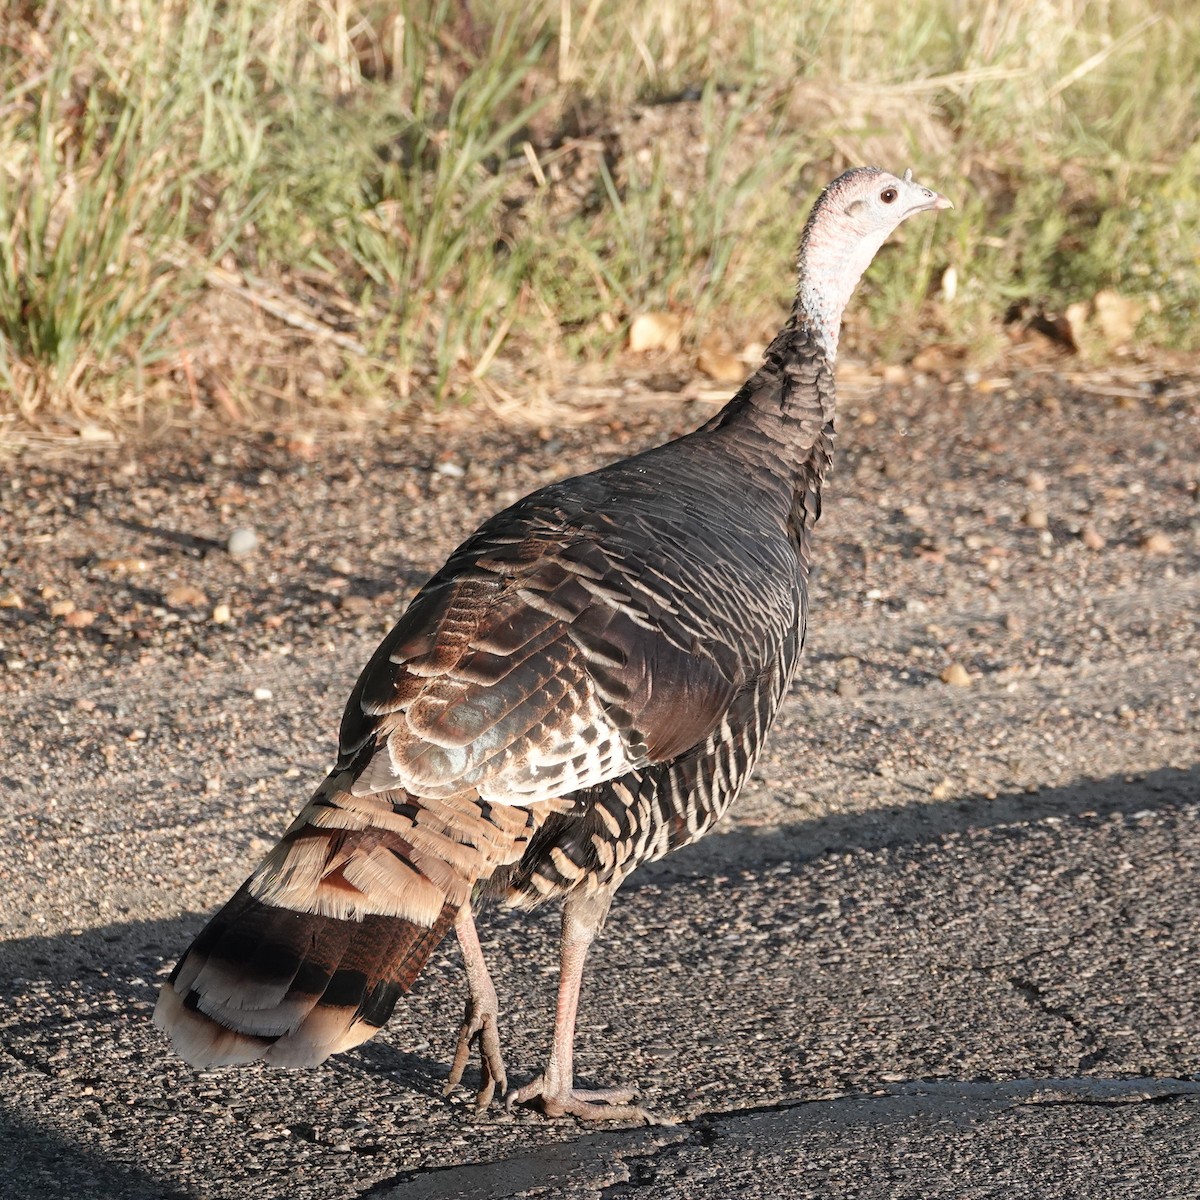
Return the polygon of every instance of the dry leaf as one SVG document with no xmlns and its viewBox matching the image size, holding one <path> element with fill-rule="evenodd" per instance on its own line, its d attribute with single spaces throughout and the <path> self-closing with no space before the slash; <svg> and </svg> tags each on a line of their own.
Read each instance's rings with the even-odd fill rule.
<svg viewBox="0 0 1200 1200">
<path fill-rule="evenodd" d="M 143 559 L 132 557 L 122 557 L 120 558 L 107 558 L 98 561 L 96 565 L 99 569 L 134 573 L 144 572 L 149 569 L 149 562 Z"/>
<path fill-rule="evenodd" d="M 730 383 L 741 382 L 747 373 L 746 369 L 740 358 L 735 354 L 706 345 L 698 353 L 696 365 L 700 371 L 715 381 Z"/>
<path fill-rule="evenodd" d="M 629 333 L 629 348 L 632 352 L 639 353 L 654 350 L 677 351 L 680 347 L 683 322 L 681 317 L 673 313 L 659 312 L 642 313 L 633 319 Z"/>
<path fill-rule="evenodd" d="M 201 607 L 207 606 L 208 599 L 205 593 L 198 588 L 188 585 L 181 585 L 166 593 L 164 599 L 167 606 L 175 609 Z"/>
</svg>

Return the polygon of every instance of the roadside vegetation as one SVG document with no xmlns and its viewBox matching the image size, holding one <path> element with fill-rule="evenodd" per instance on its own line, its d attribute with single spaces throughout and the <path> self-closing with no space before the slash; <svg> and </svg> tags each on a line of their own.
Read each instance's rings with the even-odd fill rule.
<svg viewBox="0 0 1200 1200">
<path fill-rule="evenodd" d="M 981 362 L 999 350 L 1005 321 L 1034 319 L 1064 328 L 1086 354 L 1200 344 L 1200 27 L 1192 0 L 855 0 L 575 0 L 83 0 L 11 0 L 0 16 L 0 425 L 109 426 L 211 414 L 232 425 L 317 406 L 352 412 L 491 389 L 501 396 L 550 387 L 623 349 L 630 320 L 651 311 L 679 317 L 684 354 L 717 337 L 738 348 L 769 333 L 790 301 L 789 264 L 804 213 L 821 182 L 862 161 L 904 169 L 955 199 L 955 212 L 907 231 L 875 264 L 843 347 L 903 359 L 932 337 Z"/>
</svg>

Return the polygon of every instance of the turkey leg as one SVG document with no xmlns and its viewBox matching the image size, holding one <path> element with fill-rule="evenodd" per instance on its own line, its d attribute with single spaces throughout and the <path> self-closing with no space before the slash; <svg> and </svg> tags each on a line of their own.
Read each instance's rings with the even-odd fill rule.
<svg viewBox="0 0 1200 1200">
<path fill-rule="evenodd" d="M 481 949 L 469 901 L 459 911 L 455 927 L 465 966 L 469 992 L 455 1053 L 444 1092 L 448 1096 L 460 1083 L 474 1044 L 479 1043 L 481 1066 L 481 1084 L 476 1096 L 476 1109 L 481 1112 L 488 1106 L 497 1088 L 503 1096 L 507 1087 L 507 1078 L 501 1054 L 498 1030 L 498 1001 Z"/>
<path fill-rule="evenodd" d="M 586 895 L 576 891 L 567 894 L 562 913 L 561 966 L 553 1039 L 545 1071 L 532 1082 L 506 1095 L 506 1104 L 532 1104 L 550 1117 L 568 1114 L 584 1120 L 654 1120 L 643 1109 L 629 1103 L 636 1093 L 628 1089 L 576 1090 L 573 1085 L 573 1044 L 583 970 L 589 947 L 603 924 L 613 896 L 609 891 Z"/>
</svg>

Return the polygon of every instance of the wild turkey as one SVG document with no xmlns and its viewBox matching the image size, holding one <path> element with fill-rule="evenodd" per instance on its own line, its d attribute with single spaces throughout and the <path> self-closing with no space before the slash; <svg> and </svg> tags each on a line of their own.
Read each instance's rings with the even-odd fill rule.
<svg viewBox="0 0 1200 1200">
<path fill-rule="evenodd" d="M 507 1099 L 583 1118 L 641 1117 L 625 1091 L 582 1092 L 573 1087 L 574 1028 L 584 960 L 618 886 L 634 868 L 700 838 L 721 817 L 750 773 L 798 661 L 804 639 L 811 535 L 832 450 L 835 358 L 842 312 L 863 271 L 892 229 L 914 213 L 951 207 L 945 197 L 875 167 L 840 175 L 820 196 L 802 234 L 797 302 L 758 370 L 715 418 L 691 434 L 600 470 L 540 489 L 484 523 L 422 589 L 363 670 L 342 717 L 338 763 L 274 849 L 193 942 L 162 989 L 154 1017 L 186 1061 L 200 1067 L 264 1059 L 279 1066 L 313 1065 L 374 1035 L 451 926 L 458 932 L 470 992 L 446 1091 L 460 1082 L 474 1043 L 481 1049 L 480 1108 L 508 1086 L 498 1038 L 498 1003 L 475 932 L 472 902 L 487 893 L 516 908 L 563 896 L 560 984 L 553 1041 L 544 1073 Z"/>
</svg>

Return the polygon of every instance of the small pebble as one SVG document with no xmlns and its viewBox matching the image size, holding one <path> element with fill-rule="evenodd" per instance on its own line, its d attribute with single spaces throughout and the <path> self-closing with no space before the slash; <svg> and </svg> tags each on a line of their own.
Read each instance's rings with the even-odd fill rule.
<svg viewBox="0 0 1200 1200">
<path fill-rule="evenodd" d="M 212 609 L 211 619 L 214 624 L 226 624 L 230 622 L 232 618 L 232 614 L 230 606 L 225 603 L 219 603 Z"/>
<path fill-rule="evenodd" d="M 1086 548 L 1092 551 L 1098 551 L 1103 549 L 1106 543 L 1104 538 L 1091 526 L 1085 526 L 1080 532 L 1080 538 Z"/>
<path fill-rule="evenodd" d="M 853 699 L 858 697 L 861 692 L 857 683 L 853 678 L 844 676 L 837 681 L 836 688 L 836 692 L 838 696 L 844 699 Z"/>
<path fill-rule="evenodd" d="M 230 535 L 227 542 L 227 552 L 231 557 L 238 558 L 250 555 L 258 548 L 259 540 L 256 530 L 250 527 L 241 527 L 233 531 Z"/>
<path fill-rule="evenodd" d="M 463 467 L 451 461 L 446 461 L 438 464 L 435 468 L 436 473 L 451 478 L 461 478 L 465 475 L 465 471 Z"/>
<path fill-rule="evenodd" d="M 64 623 L 71 628 L 78 629 L 90 627 L 97 618 L 97 614 L 93 611 L 85 609 L 74 609 L 64 617 Z"/>
<path fill-rule="evenodd" d="M 329 564 L 332 571 L 341 576 L 349 576 L 354 574 L 354 568 L 350 561 L 344 556 L 339 555 L 333 558 Z"/>
<path fill-rule="evenodd" d="M 1037 471 L 1031 471 L 1027 477 L 1026 484 L 1031 491 L 1039 493 L 1044 493 L 1047 489 L 1047 481 L 1045 476 L 1041 473 Z"/>
<path fill-rule="evenodd" d="M 955 687 L 969 687 L 972 682 L 970 674 L 960 663 L 955 662 L 946 667 L 940 675 L 942 682 Z"/>
<path fill-rule="evenodd" d="M 65 617 L 76 611 L 76 606 L 73 600 L 67 599 L 53 601 L 49 607 L 49 612 L 52 617 Z"/>
<path fill-rule="evenodd" d="M 1174 545 L 1168 536 L 1160 532 L 1154 532 L 1145 537 L 1141 544 L 1142 550 L 1148 554 L 1159 555 L 1171 555 L 1174 551 Z"/>
<path fill-rule="evenodd" d="M 1048 516 L 1045 510 L 1037 506 L 1030 506 L 1022 516 L 1022 522 L 1030 528 L 1037 530 L 1044 530 L 1048 528 Z"/>
<path fill-rule="evenodd" d="M 254 689 L 252 695 L 253 699 L 257 701 L 270 701 L 273 697 L 273 693 L 270 688 L 260 686 Z"/>
</svg>

